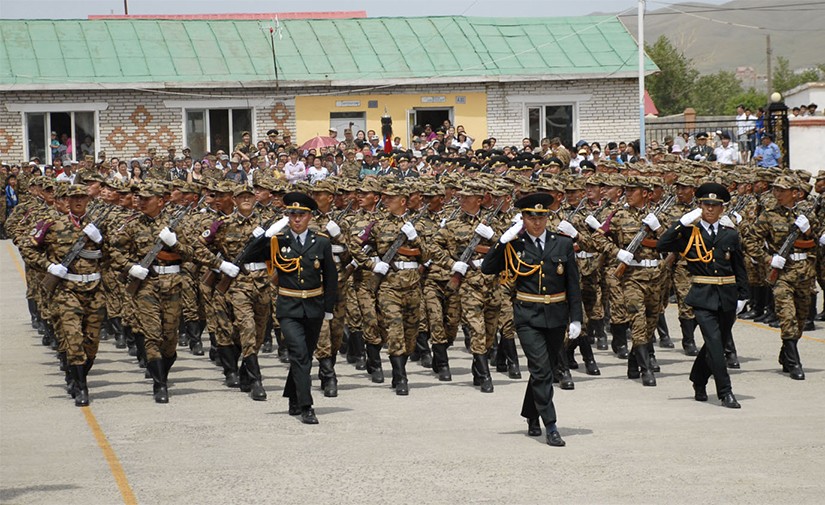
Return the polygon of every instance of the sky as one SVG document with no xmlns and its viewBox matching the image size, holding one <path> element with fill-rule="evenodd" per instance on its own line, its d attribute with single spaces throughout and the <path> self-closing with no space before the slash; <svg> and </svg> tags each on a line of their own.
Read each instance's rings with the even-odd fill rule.
<svg viewBox="0 0 825 505">
<path fill-rule="evenodd" d="M 368 17 L 461 15 L 490 17 L 575 16 L 597 13 L 616 13 L 628 10 L 635 12 L 639 0 L 445 0 L 433 1 L 427 0 L 394 2 L 385 0 L 335 1 L 323 0 L 287 1 L 261 0 L 128 0 L 129 14 L 204 14 L 227 13 L 262 13 L 310 11 L 366 10 Z M 89 15 L 124 14 L 124 0 L 0 0 L 0 19 L 40 19 L 85 18 Z M 657 9 L 667 4 L 678 3 L 671 0 L 649 1 L 648 10 Z M 703 0 L 707 4 L 721 4 L 726 0 Z"/>
</svg>

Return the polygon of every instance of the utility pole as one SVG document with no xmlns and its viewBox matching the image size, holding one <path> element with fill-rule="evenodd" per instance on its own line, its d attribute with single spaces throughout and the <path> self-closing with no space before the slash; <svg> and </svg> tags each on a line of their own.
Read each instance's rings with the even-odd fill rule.
<svg viewBox="0 0 825 505">
<path fill-rule="evenodd" d="M 127 15 L 127 17 L 129 13 L 128 10 L 128 0 L 123 0 L 124 6 L 124 15 Z"/>
<path fill-rule="evenodd" d="M 767 51 L 767 95 L 770 96 L 773 90 L 772 87 L 772 58 L 771 39 L 770 34 L 766 35 Z"/>
<path fill-rule="evenodd" d="M 644 65 L 645 61 L 644 36 L 644 24 L 645 0 L 639 0 L 638 5 L 638 32 L 637 36 L 638 50 L 638 70 L 639 92 L 639 123 L 640 130 L 639 153 L 639 158 L 645 158 L 645 152 L 646 137 L 645 126 L 645 70 Z"/>
</svg>

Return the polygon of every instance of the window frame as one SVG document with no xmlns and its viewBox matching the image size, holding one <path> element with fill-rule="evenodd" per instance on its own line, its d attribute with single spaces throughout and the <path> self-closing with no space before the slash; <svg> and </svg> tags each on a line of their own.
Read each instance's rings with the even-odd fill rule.
<svg viewBox="0 0 825 505">
<path fill-rule="evenodd" d="M 571 141 L 573 142 L 580 137 L 579 132 L 579 102 L 566 99 L 555 100 L 536 102 L 524 102 L 523 107 L 523 129 L 524 137 L 530 137 L 530 119 L 529 115 L 530 109 L 538 108 L 540 111 L 539 124 L 540 122 L 540 134 L 536 141 L 540 142 L 544 138 L 548 138 L 546 126 L 547 124 L 547 112 L 545 108 L 555 106 L 567 106 L 571 107 Z"/>
<path fill-rule="evenodd" d="M 182 139 L 185 146 L 188 142 L 187 115 L 188 111 L 197 112 L 202 112 L 204 115 L 205 140 L 207 152 L 213 152 L 211 142 L 211 134 L 210 111 L 215 110 L 226 110 L 228 118 L 229 146 L 230 152 L 242 139 L 233 139 L 234 135 L 233 126 L 233 111 L 238 110 L 250 110 L 250 134 L 252 138 L 251 143 L 253 145 L 257 144 L 256 113 L 256 107 L 251 105 L 230 107 L 222 106 L 218 105 L 213 107 L 193 106 L 182 106 Z"/>
<path fill-rule="evenodd" d="M 69 113 L 73 141 L 76 129 L 75 112 L 94 112 L 94 145 L 95 157 L 101 151 L 100 134 L 100 111 L 108 109 L 108 102 L 66 103 L 54 104 L 40 103 L 26 104 L 12 103 L 6 104 L 6 109 L 11 112 L 20 112 L 23 132 L 23 147 L 24 159 L 28 160 L 32 157 L 29 148 L 28 114 L 45 114 L 44 127 L 44 139 L 49 139 L 51 130 L 51 113 Z M 44 147 L 45 156 L 41 163 L 45 165 L 52 165 L 51 151 L 47 143 Z M 73 149 L 73 161 L 77 161 L 77 151 Z"/>
</svg>

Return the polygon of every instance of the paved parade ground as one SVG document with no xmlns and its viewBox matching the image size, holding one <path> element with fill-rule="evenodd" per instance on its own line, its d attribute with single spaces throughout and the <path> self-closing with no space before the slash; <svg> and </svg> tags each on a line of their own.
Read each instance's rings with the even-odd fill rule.
<svg viewBox="0 0 825 505">
<path fill-rule="evenodd" d="M 797 382 L 782 374 L 776 360 L 779 347 L 779 330 L 739 320 L 734 329 L 742 369 L 732 372 L 733 390 L 743 407 L 740 411 L 721 408 L 711 382 L 709 403 L 695 403 L 688 376 L 691 360 L 678 349 L 656 350 L 662 369 L 655 389 L 625 378 L 626 365 L 607 351 L 595 351 L 603 376 L 590 377 L 575 369 L 575 391 L 555 390 L 560 432 L 568 444 L 564 449 L 546 446 L 544 438 L 526 437 L 526 423 L 518 416 L 527 377 L 523 356 L 524 379 L 516 381 L 494 372 L 495 394 L 482 394 L 472 384 L 471 357 L 460 344 L 450 349 L 454 382 L 442 383 L 416 363 L 409 364 L 410 397 L 396 397 L 388 384 L 370 384 L 366 374 L 339 360 L 339 398 L 324 398 L 315 380 L 314 403 L 321 424 L 309 427 L 287 413 L 287 400 L 281 397 L 287 370 L 274 354 L 262 355 L 261 363 L 269 400 L 255 403 L 247 395 L 223 386 L 220 370 L 207 359 L 182 350 L 170 376 L 170 404 L 161 406 L 152 401 L 151 383 L 124 350 L 116 350 L 112 340 L 104 341 L 89 380 L 91 407 L 78 409 L 65 391 L 55 357 L 31 328 L 25 302 L 21 262 L 9 240 L 0 245 L 0 503 L 75 504 L 384 503 L 823 503 L 825 486 L 825 324 L 805 335 L 799 346 L 808 380 Z M 666 311 L 672 333 L 678 332 L 675 306 Z"/>
</svg>

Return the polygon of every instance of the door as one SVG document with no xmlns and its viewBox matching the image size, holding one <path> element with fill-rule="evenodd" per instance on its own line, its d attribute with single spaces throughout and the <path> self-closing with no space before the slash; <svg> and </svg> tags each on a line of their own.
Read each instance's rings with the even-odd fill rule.
<svg viewBox="0 0 825 505">
<path fill-rule="evenodd" d="M 338 133 L 336 138 L 340 141 L 344 141 L 344 130 L 348 128 L 352 128 L 353 138 L 354 138 L 359 130 L 363 130 L 366 131 L 366 124 L 365 113 L 361 111 L 349 111 L 345 112 L 330 112 L 330 127 L 333 127 L 337 129 Z M 323 131 L 322 135 L 328 133 Z"/>
<path fill-rule="evenodd" d="M 415 111 L 416 115 L 415 124 L 422 127 L 422 131 L 425 125 L 430 124 L 434 132 L 442 126 L 444 120 L 449 120 L 453 124 L 453 109 L 450 107 L 447 108 L 416 108 Z"/>
</svg>

